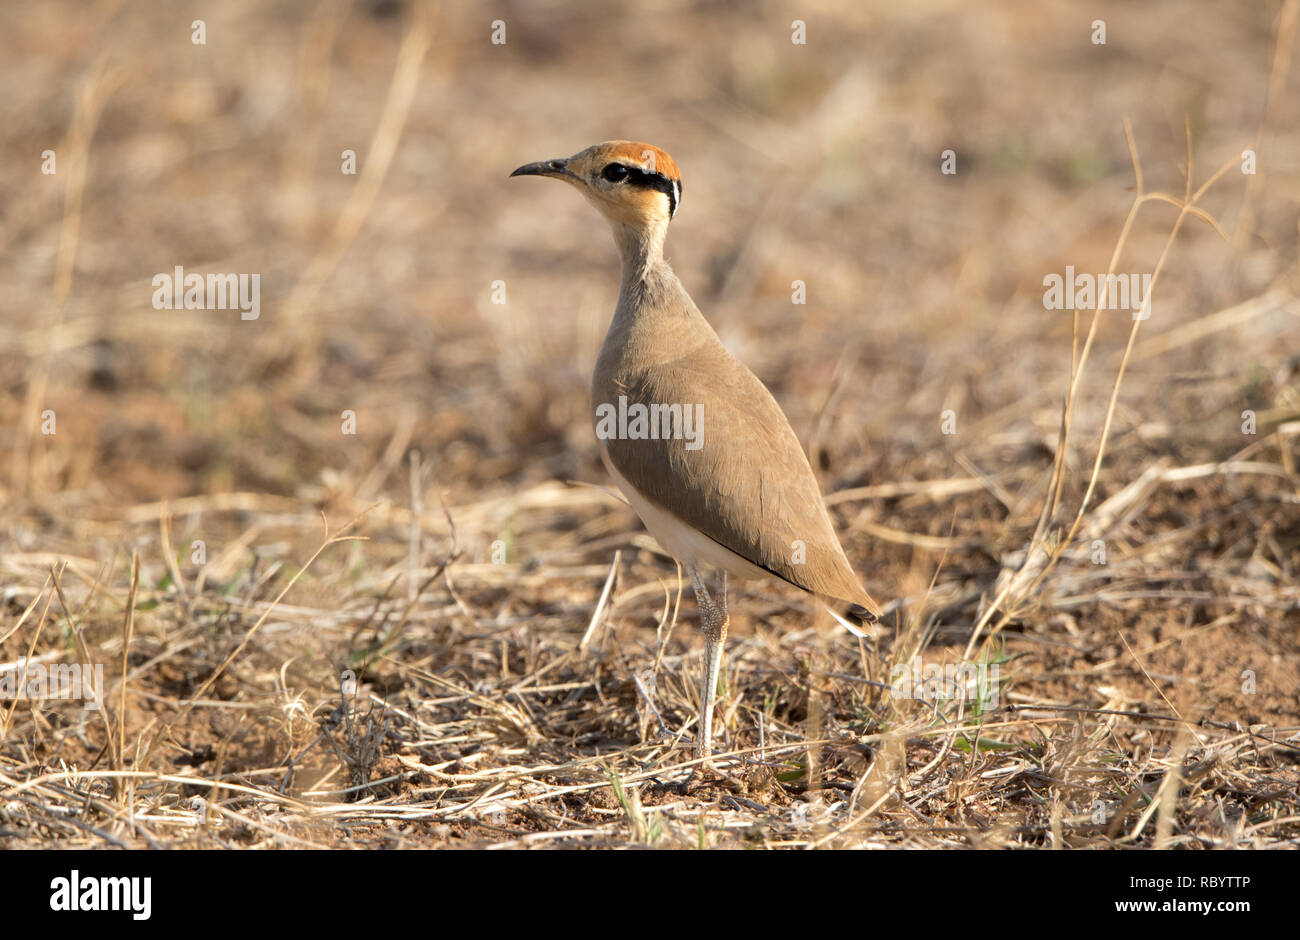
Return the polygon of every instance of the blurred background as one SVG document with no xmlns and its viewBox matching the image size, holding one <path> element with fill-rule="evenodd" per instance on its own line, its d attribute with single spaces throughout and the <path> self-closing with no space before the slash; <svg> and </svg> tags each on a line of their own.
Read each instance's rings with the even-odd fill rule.
<svg viewBox="0 0 1300 940">
<path fill-rule="evenodd" d="M 1105 599 L 1067 583 L 1049 608 L 1021 615 L 1055 638 L 1097 623 L 1131 626 L 1223 702 L 1235 692 L 1222 657 L 1253 652 L 1272 672 L 1253 715 L 1295 719 L 1298 523 L 1294 423 L 1300 416 L 1300 65 L 1292 60 L 1299 5 L 1294 0 L 1106 2 L 740 2 L 685 0 L 604 3 L 355 1 L 46 2 L 0 5 L 0 571 L 7 586 L 0 659 L 20 655 L 28 637 L 3 631 L 40 592 L 53 564 L 67 564 L 69 597 L 90 631 L 118 632 L 133 549 L 162 609 L 141 618 L 141 633 L 174 630 L 169 554 L 194 592 L 257 582 L 257 563 L 300 565 L 321 538 L 320 511 L 336 526 L 379 502 L 352 542 L 294 589 L 303 628 L 289 648 L 321 652 L 319 611 L 361 609 L 391 581 L 430 573 L 456 543 L 462 608 L 565 637 L 582 635 L 616 547 L 625 551 L 617 613 L 629 630 L 653 626 L 671 570 L 625 507 L 572 481 L 608 486 L 590 427 L 589 376 L 617 296 L 618 260 L 604 222 L 568 187 L 507 177 L 513 168 L 617 137 L 652 142 L 674 155 L 685 185 L 665 254 L 726 345 L 773 389 L 823 477 L 851 559 L 877 598 L 915 603 L 935 576 L 953 606 L 929 626 L 960 643 L 1003 567 L 1015 567 L 1043 508 L 1076 341 L 1070 313 L 1043 309 L 1045 275 L 1106 271 L 1136 192 L 1127 118 L 1147 190 L 1183 198 L 1191 139 L 1191 190 L 1228 166 L 1182 224 L 1126 370 L 1094 507 L 1148 470 L 1238 459 L 1270 465 L 1262 476 L 1199 476 L 1161 490 L 1124 518 L 1113 550 L 1134 550 L 1128 592 Z M 1105 313 L 1078 398 L 1059 522 L 1068 525 L 1082 498 L 1131 315 Z M 188 273 L 259 273 L 261 312 L 153 309 L 154 276 L 180 266 Z M 1132 222 L 1117 272 L 1150 273 L 1179 214 L 1175 204 L 1150 200 Z M 1216 596 L 1245 598 L 1242 619 L 1170 648 L 1171 632 L 1217 620 Z M 187 695 L 213 665 L 207 660 L 159 692 Z M 200 537 L 213 554 L 202 574 L 184 551 Z M 506 547 L 510 578 L 490 573 L 493 545 Z M 1127 673 L 1116 685 L 1149 699 L 1147 680 Z M 1157 561 L 1136 549 L 1181 532 Z M 1112 633 L 1087 654 L 1116 662 Z M 1072 698 L 1049 671 L 1039 692 Z M 494 668 L 494 646 L 463 668 Z M 768 607 L 760 622 L 805 615 Z M 323 666 L 309 679 L 328 691 L 333 679 Z M 159 535 L 164 500 L 175 531 Z"/>
</svg>

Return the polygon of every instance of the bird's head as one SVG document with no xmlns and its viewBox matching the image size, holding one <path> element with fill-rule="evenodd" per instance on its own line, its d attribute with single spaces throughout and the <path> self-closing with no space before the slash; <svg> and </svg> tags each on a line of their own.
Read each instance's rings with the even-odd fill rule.
<svg viewBox="0 0 1300 940">
<path fill-rule="evenodd" d="M 510 176 L 534 175 L 560 179 L 574 186 L 617 228 L 625 226 L 647 229 L 664 229 L 675 213 L 681 200 L 682 186 L 677 164 L 668 153 L 647 143 L 617 140 L 594 145 L 568 158 L 527 164 L 516 169 Z"/>
</svg>

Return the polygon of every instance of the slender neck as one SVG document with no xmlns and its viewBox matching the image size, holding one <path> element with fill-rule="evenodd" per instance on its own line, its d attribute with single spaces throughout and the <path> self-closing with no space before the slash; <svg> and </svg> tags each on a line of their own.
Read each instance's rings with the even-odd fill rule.
<svg viewBox="0 0 1300 940">
<path fill-rule="evenodd" d="M 622 260 L 622 281 L 625 289 L 637 283 L 644 281 L 649 273 L 665 264 L 662 251 L 668 221 L 655 219 L 647 223 L 637 224 L 612 221 L 613 236 Z"/>
</svg>

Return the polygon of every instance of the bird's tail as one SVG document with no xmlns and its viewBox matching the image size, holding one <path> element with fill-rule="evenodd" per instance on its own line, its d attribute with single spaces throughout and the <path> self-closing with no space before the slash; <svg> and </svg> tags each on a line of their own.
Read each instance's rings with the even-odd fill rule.
<svg viewBox="0 0 1300 940">
<path fill-rule="evenodd" d="M 851 603 L 846 606 L 846 602 L 835 599 L 819 598 L 820 602 L 836 621 L 854 635 L 864 639 L 874 639 L 872 635 L 862 629 L 878 622 L 880 615 L 880 610 L 870 598 L 870 607 L 863 604 Z"/>
</svg>

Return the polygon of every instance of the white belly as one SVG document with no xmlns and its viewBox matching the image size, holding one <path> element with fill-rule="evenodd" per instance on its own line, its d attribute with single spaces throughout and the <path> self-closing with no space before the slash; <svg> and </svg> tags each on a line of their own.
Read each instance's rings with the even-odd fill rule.
<svg viewBox="0 0 1300 940">
<path fill-rule="evenodd" d="M 645 498 L 614 468 L 602 446 L 601 455 L 605 466 L 647 529 L 667 552 L 678 560 L 688 572 L 703 564 L 725 571 L 730 575 L 744 579 L 759 579 L 772 577 L 769 573 L 721 545 L 711 538 Z"/>
</svg>

